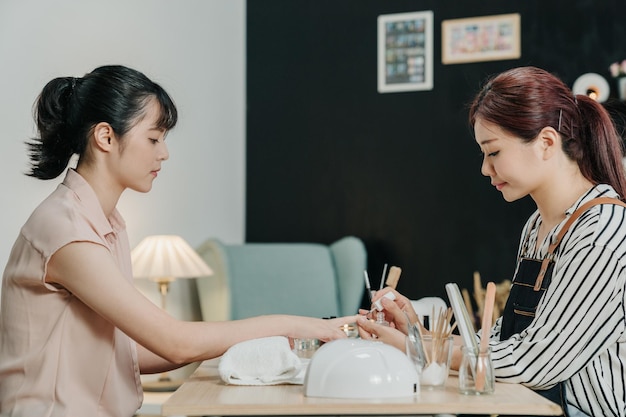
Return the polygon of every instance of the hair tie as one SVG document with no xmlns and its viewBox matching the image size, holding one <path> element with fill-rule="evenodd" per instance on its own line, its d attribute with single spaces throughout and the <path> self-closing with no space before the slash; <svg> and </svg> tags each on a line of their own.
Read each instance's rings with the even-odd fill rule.
<svg viewBox="0 0 626 417">
<path fill-rule="evenodd" d="M 74 93 L 75 87 L 76 87 L 77 79 L 76 77 L 71 77 L 70 87 L 69 91 L 67 95 L 67 102 L 69 103 Z"/>
<path fill-rule="evenodd" d="M 75 77 L 71 77 L 70 83 L 70 87 L 67 93 L 67 99 L 65 99 L 69 102 L 74 92 L 75 87 L 76 83 L 76 79 Z"/>
</svg>

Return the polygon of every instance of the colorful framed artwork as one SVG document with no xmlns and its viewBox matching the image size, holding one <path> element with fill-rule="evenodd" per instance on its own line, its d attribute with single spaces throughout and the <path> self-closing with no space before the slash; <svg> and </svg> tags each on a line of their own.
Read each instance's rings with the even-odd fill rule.
<svg viewBox="0 0 626 417">
<path fill-rule="evenodd" d="M 426 90 L 431 90 L 433 86 L 433 11 L 428 11 L 380 15 L 378 19 L 378 90 L 381 93 Z"/>
<path fill-rule="evenodd" d="M 447 20 L 442 21 L 442 64 L 452 64 L 512 59 L 518 59 L 521 55 L 520 22 L 520 13 Z"/>
</svg>

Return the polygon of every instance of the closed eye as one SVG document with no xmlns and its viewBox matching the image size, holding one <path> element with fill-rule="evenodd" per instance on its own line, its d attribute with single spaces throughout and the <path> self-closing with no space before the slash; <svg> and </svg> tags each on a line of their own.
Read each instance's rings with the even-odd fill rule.
<svg viewBox="0 0 626 417">
<path fill-rule="evenodd" d="M 481 158 L 490 157 L 496 156 L 499 152 L 500 151 L 493 151 L 495 152 L 488 153 L 480 152 L 480 154 L 479 154 Z"/>
</svg>

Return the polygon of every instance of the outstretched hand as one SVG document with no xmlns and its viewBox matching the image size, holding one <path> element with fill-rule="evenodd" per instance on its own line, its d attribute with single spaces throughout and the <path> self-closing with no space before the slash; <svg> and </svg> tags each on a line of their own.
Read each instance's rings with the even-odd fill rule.
<svg viewBox="0 0 626 417">
<path fill-rule="evenodd" d="M 354 323 L 359 316 L 355 315 L 348 316 L 330 319 L 325 319 L 321 320 L 317 319 L 310 319 L 313 320 L 317 320 L 317 326 L 311 327 L 317 332 L 315 335 L 318 339 L 324 342 L 347 337 L 346 333 L 342 329 L 344 325 Z"/>
</svg>

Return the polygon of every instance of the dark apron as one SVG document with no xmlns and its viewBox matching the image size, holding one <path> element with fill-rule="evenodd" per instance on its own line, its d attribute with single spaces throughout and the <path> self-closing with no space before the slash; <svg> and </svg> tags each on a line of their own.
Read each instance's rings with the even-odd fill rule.
<svg viewBox="0 0 626 417">
<path fill-rule="evenodd" d="M 512 288 L 503 312 L 502 317 L 500 340 L 506 340 L 514 334 L 519 333 L 528 327 L 534 318 L 537 307 L 540 300 L 550 283 L 554 264 L 553 261 L 549 263 L 542 282 L 541 287 L 538 291 L 533 290 L 538 275 L 542 266 L 542 260 L 529 259 L 525 258 L 520 261 L 517 273 L 514 278 Z M 566 417 L 567 413 L 565 383 L 560 382 L 552 388 L 545 390 L 534 390 L 539 394 L 548 399 L 560 405 Z"/>
</svg>

